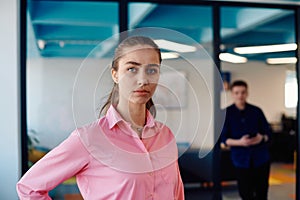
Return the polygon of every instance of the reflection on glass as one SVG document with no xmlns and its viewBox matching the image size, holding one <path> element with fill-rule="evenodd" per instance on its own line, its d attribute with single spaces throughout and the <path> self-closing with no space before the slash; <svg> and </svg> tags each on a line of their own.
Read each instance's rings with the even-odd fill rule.
<svg viewBox="0 0 300 200">
<path fill-rule="evenodd" d="M 213 182 L 213 155 L 212 150 L 219 135 L 220 131 L 215 124 L 222 124 L 223 117 L 223 113 L 216 117 L 214 109 L 214 102 L 216 98 L 214 91 L 220 91 L 223 85 L 219 73 L 214 64 L 212 57 L 213 53 L 212 6 L 165 5 L 163 4 L 141 3 L 129 3 L 129 29 L 148 27 L 159 27 L 178 32 L 179 34 L 174 34 L 162 35 L 154 39 L 163 52 L 170 53 L 177 53 L 179 57 L 168 59 L 163 61 L 161 77 L 160 79 L 162 84 L 169 84 L 176 87 L 173 92 L 173 96 L 178 94 L 178 99 L 183 99 L 181 107 L 176 107 L 172 106 L 172 95 L 163 100 L 154 98 L 154 102 L 159 102 L 159 108 L 157 114 L 158 120 L 165 121 L 174 133 L 177 133 L 176 138 L 179 149 L 179 160 L 181 173 L 185 184 L 194 183 L 200 183 L 203 187 L 202 182 Z M 213 192 L 205 197 L 208 199 L 214 195 Z M 203 52 L 199 54 L 200 45 Z M 159 92 L 164 90 L 158 90 L 157 95 L 159 98 Z M 187 195 L 193 191 L 187 190 Z M 181 33 L 184 37 L 178 37 Z M 186 41 L 186 37 L 191 38 Z M 196 110 L 200 108 L 199 112 Z M 180 78 L 181 75 L 184 79 Z"/>
<path fill-rule="evenodd" d="M 184 134 L 177 135 L 178 143 L 188 144 L 193 143 L 192 148 L 205 149 L 199 156 L 204 157 L 213 147 L 215 143 L 213 129 L 213 123 L 210 117 L 197 116 L 196 110 L 198 105 L 201 110 L 209 115 L 213 112 L 213 87 L 218 88 L 218 81 L 213 81 L 214 74 L 218 74 L 211 57 L 212 53 L 212 8 L 208 6 L 169 5 L 148 3 L 129 3 L 129 28 L 132 29 L 146 27 L 158 27 L 168 30 L 173 30 L 168 35 L 156 33 L 154 40 L 161 49 L 164 55 L 173 56 L 163 61 L 162 74 L 171 74 L 171 70 L 177 70 L 181 73 L 186 74 L 186 78 L 188 82 L 183 93 L 187 98 L 182 110 L 176 109 L 168 109 L 158 112 L 158 118 L 165 113 L 174 116 L 183 116 L 178 122 L 178 117 L 168 118 L 167 123 L 174 132 L 178 131 L 178 125 Z M 191 121 L 201 117 L 199 128 L 198 136 L 194 137 L 193 133 L 198 129 L 197 124 Z M 193 106 L 193 92 L 201 99 L 197 105 Z M 175 78 L 173 86 L 176 82 L 176 87 L 181 88 L 180 79 Z M 196 90 L 191 90 L 187 88 L 197 86 Z M 222 80 L 218 76 L 215 80 Z"/>
<path fill-rule="evenodd" d="M 233 59 L 221 59 L 221 71 L 231 74 L 231 82 L 240 79 L 247 81 L 249 88 L 249 93 L 248 102 L 258 106 L 262 109 L 268 121 L 272 128 L 272 142 L 270 143 L 271 169 L 269 180 L 269 199 L 275 199 L 279 196 L 283 198 L 289 198 L 288 195 L 295 194 L 294 187 L 295 181 L 290 178 L 288 182 L 283 177 L 295 176 L 293 161 L 293 154 L 294 150 L 293 140 L 293 136 L 285 133 L 289 132 L 286 127 L 284 118 L 294 118 L 296 112 L 295 107 L 289 109 L 284 105 L 288 102 L 291 103 L 296 101 L 289 95 L 298 93 L 295 83 L 297 78 L 291 76 L 290 71 L 295 71 L 295 51 L 297 47 L 295 41 L 294 12 L 290 10 L 262 8 L 238 7 L 221 7 L 221 40 L 222 54 L 227 53 L 238 56 L 244 57 L 247 61 L 243 63 L 234 63 Z M 226 184 L 224 184 L 223 195 L 226 199 L 234 199 L 239 198 L 238 192 L 233 194 L 227 190 Z M 231 105 L 233 102 L 230 90 L 222 92 L 222 97 L 228 99 L 227 103 L 224 107 Z M 224 167 L 230 169 L 231 162 L 229 156 L 225 163 Z M 277 176 L 277 173 L 285 168 L 287 173 L 281 173 L 282 177 Z M 234 176 L 228 177 L 227 181 L 235 181 Z M 284 155 L 277 150 L 280 148 Z M 289 73 L 289 79 L 286 78 Z M 285 164 L 281 163 L 284 160 Z M 293 129 L 293 135 L 295 130 Z"/>
<path fill-rule="evenodd" d="M 286 75 L 285 90 L 285 107 L 288 108 L 292 108 L 296 109 L 298 98 L 298 85 L 296 76 L 296 72 L 294 71 L 287 71 Z"/>
<path fill-rule="evenodd" d="M 75 129 L 76 125 L 73 120 L 72 99 L 73 84 L 78 70 L 82 62 L 99 43 L 101 43 L 101 49 L 99 46 L 90 59 L 95 70 L 104 66 L 99 58 L 110 54 L 112 48 L 115 44 L 112 40 L 108 42 L 103 41 L 119 32 L 118 11 L 118 3 L 108 2 L 61 1 L 28 1 L 27 20 L 27 111 L 27 115 L 29 162 L 29 167 L 32 165 L 63 140 Z M 74 193 L 78 193 L 75 179 L 71 178 L 51 192 L 50 194 L 53 199 L 61 199 L 69 197 Z M 80 99 L 83 105 L 89 104 L 94 106 L 94 102 L 88 102 L 83 93 Z M 86 118 L 85 114 L 81 118 Z"/>
<path fill-rule="evenodd" d="M 156 27 L 165 28 L 180 32 L 188 36 L 194 40 L 199 43 L 212 55 L 212 8 L 208 6 L 167 5 L 162 4 L 146 3 L 129 3 L 129 29 L 144 27 Z M 169 38 L 181 43 L 179 38 Z"/>
</svg>

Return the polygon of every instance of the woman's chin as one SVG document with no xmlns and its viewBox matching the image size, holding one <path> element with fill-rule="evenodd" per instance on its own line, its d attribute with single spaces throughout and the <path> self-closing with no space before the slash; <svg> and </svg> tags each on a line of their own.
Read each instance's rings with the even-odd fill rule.
<svg viewBox="0 0 300 200">
<path fill-rule="evenodd" d="M 130 99 L 130 102 L 134 104 L 145 104 L 151 99 L 149 98 L 143 98 L 139 97 L 139 98 Z"/>
</svg>

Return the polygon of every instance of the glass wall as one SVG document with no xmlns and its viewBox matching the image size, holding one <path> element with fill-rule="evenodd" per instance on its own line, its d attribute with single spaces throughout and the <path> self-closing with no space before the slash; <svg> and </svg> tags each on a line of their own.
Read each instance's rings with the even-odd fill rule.
<svg viewBox="0 0 300 200">
<path fill-rule="evenodd" d="M 110 2 L 91 2 L 69 1 L 28 1 L 27 20 L 27 82 L 26 86 L 27 90 L 27 96 L 28 158 L 28 167 L 32 165 L 48 152 L 65 139 L 78 125 L 86 123 L 92 120 L 98 110 L 89 109 L 94 106 L 94 101 L 87 96 L 87 89 L 80 96 L 76 96 L 76 92 L 79 86 L 75 87 L 75 80 L 78 80 L 79 73 L 86 69 L 90 80 L 102 70 L 107 65 L 102 61 L 119 39 L 106 40 L 119 32 L 118 11 L 118 3 Z M 53 199 L 65 199 L 78 192 L 75 179 L 74 176 L 49 193 Z M 91 81 L 80 82 L 82 87 L 93 88 Z M 80 117 L 76 121 L 74 117 L 78 112 L 79 103 L 81 103 Z"/>
<path fill-rule="evenodd" d="M 295 142 L 296 122 L 296 111 L 295 102 L 293 107 L 286 107 L 287 98 L 292 101 L 290 95 L 297 93 L 294 85 L 290 85 L 295 82 L 291 74 L 295 75 L 296 65 L 296 55 L 295 51 L 297 47 L 295 36 L 295 14 L 293 10 L 262 8 L 240 7 L 221 7 L 221 52 L 220 56 L 221 62 L 221 70 L 226 77 L 226 84 L 234 82 L 236 80 L 243 80 L 247 82 L 249 87 L 248 103 L 258 106 L 262 109 L 272 129 L 272 140 L 269 147 L 271 157 L 270 190 L 269 199 L 277 198 L 282 194 L 280 188 L 285 187 L 291 194 L 295 194 L 295 181 L 294 154 L 296 150 Z M 235 102 L 229 89 L 222 91 L 222 98 L 227 98 L 227 104 L 222 107 L 230 105 Z M 222 190 L 225 198 L 233 194 L 227 194 L 226 187 Z M 286 168 L 286 174 L 281 176 L 279 175 L 282 168 Z M 229 181 L 234 179 L 233 173 L 225 178 Z M 227 169 L 230 173 L 230 163 L 227 162 Z M 294 176 L 287 180 L 282 176 Z"/>
<path fill-rule="evenodd" d="M 213 5 L 208 2 L 202 5 L 184 5 L 184 1 L 176 1 L 172 4 L 127 2 L 125 6 L 123 1 L 110 2 L 106 1 L 31 1 L 27 0 L 27 23 L 26 79 L 27 105 L 28 165 L 30 167 L 38 160 L 62 141 L 77 127 L 95 120 L 99 115 L 99 110 L 112 85 L 109 75 L 104 79 L 103 74 L 107 75 L 113 51 L 119 41 L 120 24 L 126 21 L 129 30 L 142 30 L 142 33 L 152 37 L 162 50 L 163 60 L 160 86 L 154 99 L 157 104 L 157 119 L 167 124 L 175 134 L 180 154 L 179 160 L 183 179 L 187 189 L 191 186 L 192 190 L 187 190 L 186 199 L 197 197 L 208 199 L 214 199 L 213 179 L 214 171 L 212 149 L 216 146 L 217 138 L 214 123 L 224 124 L 218 120 L 225 116 L 214 116 L 215 102 L 221 102 L 220 108 L 224 108 L 233 102 L 227 85 L 238 79 L 244 79 L 249 85 L 249 102 L 261 107 L 273 129 L 273 141 L 270 147 L 273 170 L 277 170 L 282 161 L 289 167 L 294 163 L 296 110 L 294 103 L 298 100 L 294 98 L 291 106 L 290 96 L 295 96 L 295 70 L 295 30 L 294 11 L 284 9 L 224 6 L 220 3 L 220 30 L 213 30 Z M 220 172 L 223 183 L 223 199 L 238 199 L 237 190 L 232 191 L 232 187 L 236 189 L 236 182 L 228 151 L 223 149 L 220 162 L 217 167 Z M 75 178 L 72 177 L 51 192 L 51 198 L 56 199 L 80 198 Z M 277 196 L 282 179 L 271 171 L 271 197 Z M 221 48 L 221 66 L 216 66 L 213 59 L 214 49 Z M 291 194 L 295 194 L 294 177 L 285 186 Z M 214 47 L 214 31 L 220 31 L 221 43 Z M 223 80 L 220 77 L 217 67 L 221 67 Z M 165 93 L 169 98 L 163 98 L 158 93 Z M 215 96 L 216 92 L 221 94 L 221 101 Z M 218 84 L 224 81 L 224 89 Z M 266 53 L 260 47 L 269 49 Z M 128 16 L 119 16 L 128 12 Z M 246 47 L 251 47 L 249 52 Z"/>
<path fill-rule="evenodd" d="M 128 25 L 129 29 L 139 28 L 144 27 L 158 27 L 162 28 L 171 29 L 179 32 L 189 37 L 198 43 L 202 45 L 209 54 L 212 55 L 212 6 L 201 6 L 175 5 L 159 4 L 149 3 L 129 3 L 129 23 Z"/>
<path fill-rule="evenodd" d="M 159 98 L 154 98 L 154 101 L 159 103 L 157 119 L 165 122 L 171 129 L 175 135 L 179 150 L 179 163 L 184 183 L 187 185 L 186 196 L 187 199 L 191 198 L 192 193 L 187 186 L 196 182 L 200 182 L 201 187 L 207 182 L 213 182 L 216 171 L 213 170 L 213 148 L 217 140 L 214 135 L 220 135 L 220 130 L 214 129 L 215 123 L 223 123 L 224 115 L 219 118 L 219 122 L 215 116 L 214 101 L 216 101 L 215 92 L 221 91 L 222 81 L 218 70 L 213 61 L 213 11 L 212 6 L 188 5 L 177 5 L 144 3 L 129 3 L 129 19 L 128 23 L 129 29 L 143 29 L 143 27 L 158 27 L 162 29 L 155 32 L 165 32 L 165 29 L 175 31 L 160 35 L 156 39 L 164 54 L 176 52 L 179 56 L 171 59 L 167 58 L 163 59 L 161 69 L 162 71 L 160 80 L 161 84 L 167 86 L 173 94 L 177 94 L 179 101 L 184 105 L 180 107 L 169 107 L 168 104 L 171 100 L 172 95 L 168 95 L 167 103 L 161 102 Z M 180 49 L 174 49 L 175 44 L 178 45 L 196 46 L 198 51 L 182 52 L 183 47 Z M 183 74 L 185 80 L 183 92 L 176 91 L 182 84 L 179 77 L 173 76 L 174 72 Z M 215 195 L 214 192 L 207 192 L 205 199 L 211 199 Z M 181 34 L 173 33 L 177 32 Z"/>
<path fill-rule="evenodd" d="M 177 138 L 177 143 L 187 143 L 197 148 L 204 147 L 211 150 L 214 144 L 213 130 L 212 126 L 207 126 L 210 122 L 210 115 L 205 118 L 200 116 L 198 112 L 194 112 L 197 107 L 200 107 L 200 113 L 213 113 L 213 99 L 212 94 L 214 85 L 212 76 L 216 71 L 212 57 L 212 8 L 208 6 L 167 5 L 165 4 L 141 3 L 129 3 L 129 19 L 128 23 L 129 29 L 141 29 L 148 27 L 156 27 L 155 34 L 152 34 L 155 40 L 162 50 L 163 61 L 161 79 L 162 85 L 169 86 L 170 94 L 174 94 L 180 102 L 181 106 L 169 106 L 170 98 L 165 103 L 159 98 L 153 98 L 165 109 L 158 109 L 158 118 L 162 117 L 171 128 L 175 134 L 178 133 Z M 175 73 L 179 73 L 184 77 L 185 81 L 180 82 L 176 77 L 170 78 Z M 187 116 L 193 116 L 192 119 L 197 119 L 201 118 L 200 122 L 193 120 Z M 170 54 L 177 55 L 171 58 L 165 56 Z M 178 80 L 172 83 L 167 79 Z M 174 88 L 182 88 L 181 90 L 175 91 Z M 201 127 L 199 132 L 197 126 Z M 206 138 L 205 142 L 202 138 Z M 145 32 L 149 32 L 145 29 Z"/>
</svg>

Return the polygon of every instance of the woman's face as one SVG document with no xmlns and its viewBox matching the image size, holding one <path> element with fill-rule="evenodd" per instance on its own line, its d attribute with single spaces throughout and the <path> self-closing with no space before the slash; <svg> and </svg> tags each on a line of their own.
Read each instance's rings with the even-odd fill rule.
<svg viewBox="0 0 300 200">
<path fill-rule="evenodd" d="M 159 79 L 160 65 L 160 61 L 158 53 L 156 50 L 149 46 L 144 45 L 142 46 L 139 45 L 126 49 L 126 54 L 121 57 L 118 62 L 118 70 L 112 70 L 112 77 L 114 81 L 118 84 L 119 90 L 119 103 L 120 101 L 137 104 L 146 104 L 154 94 Z"/>
</svg>

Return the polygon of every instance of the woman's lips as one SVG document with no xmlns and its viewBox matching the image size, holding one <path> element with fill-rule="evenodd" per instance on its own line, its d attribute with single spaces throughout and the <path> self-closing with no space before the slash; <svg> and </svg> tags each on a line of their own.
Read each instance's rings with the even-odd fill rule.
<svg viewBox="0 0 300 200">
<path fill-rule="evenodd" d="M 144 95 L 149 94 L 149 91 L 145 90 L 135 90 L 134 92 L 135 94 Z"/>
</svg>

